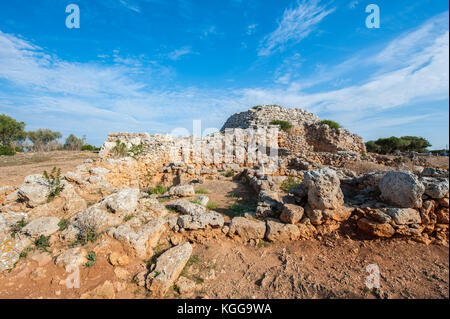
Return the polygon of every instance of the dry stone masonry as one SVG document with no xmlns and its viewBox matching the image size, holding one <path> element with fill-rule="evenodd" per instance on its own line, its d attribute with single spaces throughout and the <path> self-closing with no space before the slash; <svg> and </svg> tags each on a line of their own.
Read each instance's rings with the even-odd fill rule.
<svg viewBox="0 0 450 319">
<path fill-rule="evenodd" d="M 345 167 L 346 163 L 378 164 L 377 158 L 366 154 L 362 139 L 344 129 L 333 129 L 321 124 L 316 116 L 302 109 L 290 109 L 277 106 L 263 106 L 230 116 L 220 132 L 201 138 L 175 138 L 167 135 L 140 133 L 111 133 L 102 147 L 99 161 L 88 160 L 62 177 L 63 191 L 52 200 L 48 200 L 51 186 L 40 174 L 27 176 L 22 185 L 2 187 L 0 191 L 0 272 L 12 269 L 26 249 L 33 246 L 40 237 L 48 238 L 49 242 L 64 245 L 52 257 L 56 265 L 64 267 L 85 265 L 88 260 L 88 252 L 81 246 L 71 248 L 70 243 L 83 243 L 99 235 L 126 247 L 127 254 L 123 256 L 111 254 L 109 260 L 119 278 L 133 277 L 138 286 L 145 287 L 152 296 L 163 297 L 172 286 L 189 293 L 193 288 L 193 281 L 180 275 L 190 259 L 196 239 L 211 236 L 255 245 L 263 241 L 278 242 L 319 239 L 324 235 L 336 232 L 343 225 L 368 238 L 407 237 L 426 244 L 434 243 L 449 246 L 449 193 L 448 170 L 430 167 L 417 167 L 413 170 L 398 169 L 385 165 L 385 169 L 359 174 Z M 245 184 L 254 191 L 258 205 L 239 215 L 229 218 L 209 207 L 209 196 L 196 196 L 193 186 L 214 179 L 231 180 Z M 146 262 L 153 260 L 151 266 L 131 275 L 122 267 L 128 263 L 128 255 Z M 109 280 L 83 297 L 90 298 L 98 296 L 112 297 L 117 289 Z M 293 124 L 290 130 L 282 131 L 269 123 L 280 118 Z M 172 246 L 161 253 L 159 245 L 164 239 Z M 102 198 L 92 203 L 88 198 L 96 193 Z M 264 139 L 249 144 L 258 133 Z M 151 193 L 147 190 L 157 186 L 159 191 Z M 120 153 L 116 147 L 125 144 Z"/>
</svg>

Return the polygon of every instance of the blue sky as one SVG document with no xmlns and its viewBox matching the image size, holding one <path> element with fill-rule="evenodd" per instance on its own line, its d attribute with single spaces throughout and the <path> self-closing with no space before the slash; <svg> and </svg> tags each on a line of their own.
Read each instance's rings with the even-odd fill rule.
<svg viewBox="0 0 450 319">
<path fill-rule="evenodd" d="M 272 1 L 251 0 L 70 0 L 0 1 L 0 111 L 27 123 L 28 130 L 46 127 L 68 134 L 87 135 L 89 142 L 100 146 L 108 132 L 129 131 L 133 132 L 168 133 L 181 126 L 192 132 L 192 120 L 202 120 L 202 128 L 220 128 L 229 115 L 259 104 L 278 104 L 290 107 L 302 107 L 317 114 L 321 119 L 334 119 L 366 140 L 389 136 L 418 135 L 429 139 L 435 148 L 445 147 L 449 138 L 449 2 L 442 0 L 400 1 L 374 0 L 319 1 L 285 0 Z M 366 29 L 366 5 L 375 3 L 380 7 L 381 28 Z M 68 29 L 65 25 L 66 16 L 65 7 L 72 3 L 80 7 L 80 29 Z"/>
</svg>

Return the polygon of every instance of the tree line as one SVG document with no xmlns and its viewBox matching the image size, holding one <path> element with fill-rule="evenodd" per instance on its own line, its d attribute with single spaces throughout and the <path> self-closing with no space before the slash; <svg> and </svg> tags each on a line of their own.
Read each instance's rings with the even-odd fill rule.
<svg viewBox="0 0 450 319">
<path fill-rule="evenodd" d="M 399 138 L 394 136 L 387 138 L 380 138 L 376 140 L 371 140 L 366 143 L 366 148 L 368 152 L 383 154 L 388 154 L 392 153 L 396 151 L 407 152 L 416 152 L 423 153 L 428 152 L 427 148 L 431 146 L 428 140 L 422 137 L 412 136 L 403 136 Z"/>
<path fill-rule="evenodd" d="M 68 136 L 63 144 L 58 140 L 62 138 L 62 133 L 45 128 L 32 131 L 25 131 L 26 124 L 23 122 L 19 122 L 15 119 L 5 114 L 0 114 L 0 155 L 13 155 L 17 152 L 20 152 L 25 150 L 38 151 L 63 150 L 69 150 L 73 151 L 80 150 L 98 150 L 98 148 L 87 143 L 86 143 L 86 136 L 79 138 L 72 134 Z M 29 140 L 32 144 L 27 143 Z"/>
</svg>

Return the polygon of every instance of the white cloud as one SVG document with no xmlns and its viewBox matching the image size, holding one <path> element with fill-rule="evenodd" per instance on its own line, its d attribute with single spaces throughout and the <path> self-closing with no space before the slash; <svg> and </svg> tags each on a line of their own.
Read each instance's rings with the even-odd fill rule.
<svg viewBox="0 0 450 319">
<path fill-rule="evenodd" d="M 125 7 L 135 12 L 140 13 L 140 8 L 135 4 L 128 0 L 119 0 L 120 3 Z"/>
<path fill-rule="evenodd" d="M 178 49 L 175 50 L 168 54 L 168 58 L 175 61 L 186 55 L 193 54 L 194 54 L 191 47 L 189 46 L 183 46 L 182 48 Z"/>
<path fill-rule="evenodd" d="M 335 8 L 327 9 L 327 6 L 319 6 L 319 0 L 303 1 L 301 2 L 298 0 L 296 8 L 288 9 L 285 10 L 282 18 L 278 25 L 277 29 L 265 37 L 261 43 L 257 55 L 264 56 L 270 55 L 277 51 L 283 50 L 285 45 L 289 43 L 298 43 L 309 35 L 324 18 L 335 10 Z"/>
<path fill-rule="evenodd" d="M 255 32 L 257 25 L 258 24 L 252 24 L 248 26 L 247 29 L 247 35 L 251 35 Z"/>
</svg>

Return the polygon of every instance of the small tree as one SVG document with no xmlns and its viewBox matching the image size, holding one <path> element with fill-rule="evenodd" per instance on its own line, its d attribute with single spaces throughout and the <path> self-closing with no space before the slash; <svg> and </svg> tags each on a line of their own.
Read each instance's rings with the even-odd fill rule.
<svg viewBox="0 0 450 319">
<path fill-rule="evenodd" d="M 4 114 L 0 114 L 0 141 L 1 145 L 6 146 L 12 146 L 14 142 L 18 141 L 22 141 L 26 139 L 25 127 L 25 123 L 17 121 L 11 117 Z"/>
<path fill-rule="evenodd" d="M 70 134 L 65 140 L 64 149 L 69 150 L 81 150 L 82 147 L 85 143 L 86 137 L 84 136 L 81 138 L 76 137 L 74 134 Z"/>
<path fill-rule="evenodd" d="M 62 135 L 60 132 L 52 131 L 49 129 L 39 129 L 35 131 L 31 131 L 27 132 L 27 137 L 33 142 L 34 148 L 35 150 L 39 150 L 48 149 L 48 147 L 49 143 L 54 141 L 62 137 Z"/>
</svg>

